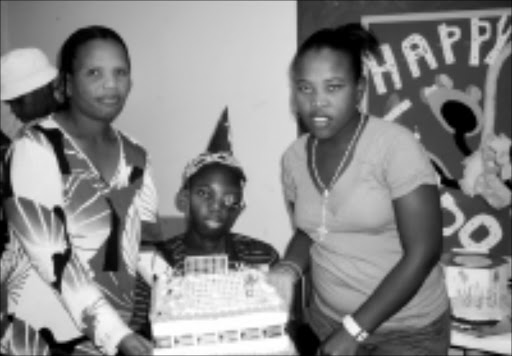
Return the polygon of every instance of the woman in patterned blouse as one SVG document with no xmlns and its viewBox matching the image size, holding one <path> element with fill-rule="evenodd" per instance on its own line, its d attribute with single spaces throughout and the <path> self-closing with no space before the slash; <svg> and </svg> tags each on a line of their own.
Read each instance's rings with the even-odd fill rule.
<svg viewBox="0 0 512 356">
<path fill-rule="evenodd" d="M 29 128 L 13 144 L 12 154 L 9 158 L 9 185 L 6 208 L 9 221 L 10 239 L 1 261 L 2 285 L 1 354 L 120 354 L 130 355 L 151 353 L 151 343 L 126 325 L 132 314 L 133 292 L 141 234 L 158 234 L 156 194 L 146 150 L 111 125 L 122 111 L 131 88 L 130 59 L 126 44 L 116 32 L 106 27 L 91 26 L 79 29 L 66 40 L 60 52 L 59 79 L 61 106 L 56 113 Z"/>
</svg>

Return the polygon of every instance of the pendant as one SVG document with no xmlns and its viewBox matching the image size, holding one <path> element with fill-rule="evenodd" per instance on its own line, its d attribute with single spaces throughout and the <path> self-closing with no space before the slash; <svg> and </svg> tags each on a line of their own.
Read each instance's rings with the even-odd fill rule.
<svg viewBox="0 0 512 356">
<path fill-rule="evenodd" d="M 319 232 L 320 238 L 322 241 L 323 239 L 323 238 L 328 232 L 327 228 L 324 225 L 320 226 L 317 230 L 318 234 Z"/>
<path fill-rule="evenodd" d="M 329 194 L 329 190 L 325 189 L 322 194 L 323 198 L 321 215 L 322 223 L 320 227 L 318 227 L 317 231 L 319 235 L 319 240 L 322 241 L 325 237 L 325 236 L 328 232 L 328 231 L 325 224 L 326 224 L 326 216 L 327 210 L 326 212 Z"/>
</svg>

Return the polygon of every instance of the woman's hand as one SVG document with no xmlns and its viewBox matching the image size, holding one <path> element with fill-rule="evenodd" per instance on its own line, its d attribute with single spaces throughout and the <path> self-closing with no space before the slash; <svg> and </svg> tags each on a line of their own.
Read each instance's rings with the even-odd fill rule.
<svg viewBox="0 0 512 356">
<path fill-rule="evenodd" d="M 344 327 L 340 327 L 340 328 L 332 333 L 320 346 L 318 350 L 318 355 L 355 355 L 358 347 L 358 342 L 346 331 Z"/>
<path fill-rule="evenodd" d="M 153 351 L 153 346 L 151 342 L 142 336 L 138 334 L 134 333 L 130 333 L 123 338 L 120 342 L 118 347 L 121 354 L 126 356 L 147 355 L 152 355 Z"/>
<path fill-rule="evenodd" d="M 267 279 L 270 284 L 275 287 L 280 296 L 282 297 L 287 307 L 291 308 L 293 300 L 295 286 L 295 282 L 297 281 L 298 277 L 296 273 L 288 267 L 281 265 L 278 263 L 272 267 L 267 275 Z"/>
</svg>

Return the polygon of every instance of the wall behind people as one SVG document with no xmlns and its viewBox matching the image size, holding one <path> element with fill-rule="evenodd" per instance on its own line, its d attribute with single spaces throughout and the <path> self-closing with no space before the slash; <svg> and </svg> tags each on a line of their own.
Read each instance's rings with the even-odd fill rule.
<svg viewBox="0 0 512 356">
<path fill-rule="evenodd" d="M 102 24 L 113 28 L 123 36 L 131 52 L 133 67 L 132 77 L 134 85 L 125 109 L 116 124 L 143 144 L 152 156 L 157 188 L 160 194 L 160 211 L 168 218 L 180 215 L 174 204 L 174 195 L 179 187 L 182 171 L 187 161 L 202 151 L 224 107 L 228 105 L 235 153 L 243 164 L 249 178 L 246 192 L 247 208 L 235 227 L 236 231 L 259 237 L 271 243 L 282 253 L 291 233 L 291 227 L 282 198 L 279 176 L 279 158 L 285 147 L 296 137 L 296 127 L 289 110 L 287 68 L 296 47 L 296 3 L 292 1 L 255 2 L 249 1 L 87 1 L 2 1 L 2 52 L 10 48 L 25 46 L 38 46 L 52 58 L 56 58 L 58 48 L 69 34 L 79 27 L 92 24 Z M 165 226 L 169 234 L 180 226 L 170 223 Z M 4 49 L 4 35 L 8 45 Z"/>
<path fill-rule="evenodd" d="M 300 42 L 323 26 L 334 26 L 349 22 L 359 22 L 374 31 L 381 41 L 385 61 L 371 64 L 365 106 L 373 114 L 402 124 L 413 131 L 429 152 L 440 182 L 444 222 L 445 249 L 458 248 L 487 249 L 496 254 L 511 256 L 511 230 L 510 179 L 497 183 L 485 195 L 468 188 L 477 174 L 471 174 L 467 167 L 472 167 L 472 173 L 479 172 L 476 154 L 481 142 L 482 132 L 491 127 L 495 134 L 502 135 L 503 154 L 510 157 L 510 150 L 503 144 L 511 139 L 511 58 L 510 54 L 511 12 L 511 1 L 316 1 L 298 3 L 298 36 Z"/>
</svg>

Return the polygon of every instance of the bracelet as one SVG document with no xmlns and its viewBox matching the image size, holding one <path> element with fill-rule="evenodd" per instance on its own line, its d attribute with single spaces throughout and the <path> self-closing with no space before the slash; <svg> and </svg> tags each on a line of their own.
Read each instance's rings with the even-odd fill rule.
<svg viewBox="0 0 512 356">
<path fill-rule="evenodd" d="M 302 276 L 302 271 L 298 264 L 292 261 L 286 260 L 282 260 L 277 263 L 277 267 L 282 267 L 280 266 L 290 269 L 295 274 L 296 278 L 296 280 L 300 279 Z"/>
<path fill-rule="evenodd" d="M 369 333 L 365 330 L 360 327 L 360 326 L 349 313 L 343 317 L 342 322 L 343 325 L 346 331 L 358 342 L 363 342 L 369 335 Z"/>
</svg>

